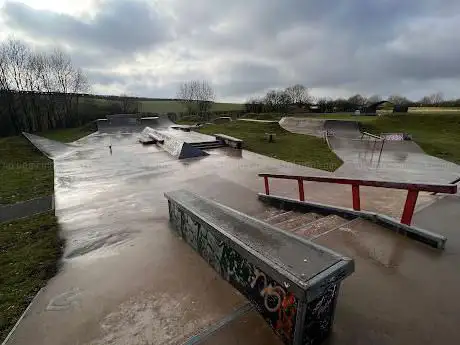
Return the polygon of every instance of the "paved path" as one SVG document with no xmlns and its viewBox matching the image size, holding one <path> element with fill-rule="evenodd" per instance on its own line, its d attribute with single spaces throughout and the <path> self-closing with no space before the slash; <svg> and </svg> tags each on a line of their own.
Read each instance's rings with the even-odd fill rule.
<svg viewBox="0 0 460 345">
<path fill-rule="evenodd" d="M 36 214 L 43 213 L 49 211 L 53 209 L 53 196 L 45 196 L 38 198 L 29 200 L 9 205 L 0 205 L 0 223 L 31 216 Z"/>
</svg>

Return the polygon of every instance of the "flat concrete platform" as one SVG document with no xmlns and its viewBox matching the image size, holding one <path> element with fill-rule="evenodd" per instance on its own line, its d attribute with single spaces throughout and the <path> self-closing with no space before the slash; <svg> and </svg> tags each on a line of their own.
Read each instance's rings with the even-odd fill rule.
<svg viewBox="0 0 460 345">
<path fill-rule="evenodd" d="M 72 144 L 72 151 L 55 159 L 55 191 L 56 211 L 66 244 L 62 268 L 36 299 L 8 341 L 7 345 L 90 344 L 191 344 L 190 340 L 231 315 L 248 302 L 223 280 L 185 243 L 170 230 L 167 202 L 162 193 L 183 188 L 197 193 L 249 214 L 263 213 L 264 206 L 258 202 L 256 193 L 262 191 L 263 182 L 255 176 L 260 172 L 287 174 L 329 174 L 244 151 L 238 157 L 232 149 L 215 149 L 205 159 L 175 160 L 154 146 L 139 145 L 137 135 L 117 132 L 112 134 L 93 134 Z M 355 259 L 356 273 L 344 282 L 338 302 L 335 326 L 329 344 L 454 344 L 460 337 L 458 322 L 460 315 L 458 257 L 460 250 L 460 235 L 451 228 L 445 254 L 391 232 L 357 223 L 319 238 L 317 242 Z M 200 340 L 204 344 L 281 344 L 263 320 L 255 312 L 250 311 Z M 309 184 L 305 194 L 312 198 L 321 197 L 332 192 Z M 296 193 L 296 183 L 274 185 L 274 190 Z M 338 204 L 351 200 L 348 190 L 336 197 Z M 50 152 L 55 143 L 40 138 L 42 147 Z M 443 219 L 439 212 L 428 217 L 436 228 L 435 219 Z M 423 227 L 425 220 L 416 216 L 416 224 Z M 436 203 L 420 212 L 429 212 Z M 111 142 L 112 154 L 106 146 Z M 432 229 L 442 233 L 443 229 Z"/>
</svg>

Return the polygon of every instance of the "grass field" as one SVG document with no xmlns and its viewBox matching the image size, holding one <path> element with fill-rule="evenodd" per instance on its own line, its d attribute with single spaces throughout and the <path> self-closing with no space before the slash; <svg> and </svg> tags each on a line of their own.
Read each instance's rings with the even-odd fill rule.
<svg viewBox="0 0 460 345">
<path fill-rule="evenodd" d="M 5 338 L 34 296 L 56 272 L 61 255 L 63 244 L 59 236 L 59 231 L 55 216 L 51 213 L 47 213 L 11 222 L 0 224 L 0 343 Z"/>
<path fill-rule="evenodd" d="M 15 136 L 11 137 L 0 138 L 0 204 L 7 204 L 52 194 L 53 192 L 53 165 L 51 161 L 38 151 L 22 136 Z M 66 142 L 73 141 L 86 135 L 92 132 L 85 128 L 73 128 L 67 129 L 50 131 L 37 134 L 51 139 Z"/>
<path fill-rule="evenodd" d="M 0 138 L 0 204 L 8 204 L 41 196 L 53 194 L 53 166 L 52 161 L 33 148 L 33 146 L 22 136 Z"/>
<path fill-rule="evenodd" d="M 330 150 L 325 142 L 319 138 L 303 135 L 293 134 L 284 130 L 276 123 L 255 123 L 243 121 L 234 121 L 226 124 L 212 125 L 201 128 L 200 132 L 207 134 L 223 133 L 243 140 L 245 149 L 274 158 L 322 170 L 333 171 L 337 169 L 342 163 L 340 159 Z M 265 137 L 265 133 L 276 133 L 276 143 L 269 143 Z"/>
<path fill-rule="evenodd" d="M 141 112 L 155 112 L 159 113 L 176 112 L 174 113 L 181 112 L 185 112 L 186 110 L 183 105 L 179 102 L 175 101 L 165 101 L 160 100 L 156 101 L 142 101 L 142 107 Z M 225 103 L 216 103 L 212 106 L 211 111 L 222 111 L 243 110 L 243 104 Z"/>
</svg>

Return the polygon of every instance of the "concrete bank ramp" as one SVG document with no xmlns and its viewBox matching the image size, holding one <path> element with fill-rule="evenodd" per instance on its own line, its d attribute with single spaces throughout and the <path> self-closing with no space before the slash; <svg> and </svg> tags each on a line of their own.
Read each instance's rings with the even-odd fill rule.
<svg viewBox="0 0 460 345">
<path fill-rule="evenodd" d="M 70 144 L 66 144 L 35 135 L 28 133 L 23 132 L 24 137 L 25 137 L 39 150 L 49 158 L 52 159 L 66 155 L 74 151 L 75 147 Z"/>
<path fill-rule="evenodd" d="M 336 120 L 326 120 L 324 123 L 324 129 L 331 135 L 336 137 L 349 138 L 360 138 L 361 134 L 360 130 L 359 125 L 356 121 Z"/>
<path fill-rule="evenodd" d="M 356 178 L 373 178 L 385 180 L 394 180 L 412 182 L 450 183 L 460 175 L 460 166 L 425 153 L 419 145 L 413 141 L 404 140 L 394 141 L 384 141 L 362 136 L 359 125 L 356 121 L 326 120 L 324 126 L 328 134 L 328 145 L 345 163 L 334 173 L 340 176 L 352 176 Z"/>
<path fill-rule="evenodd" d="M 209 154 L 204 151 L 191 145 L 191 144 L 184 141 L 179 138 L 173 136 L 171 133 L 159 131 L 149 127 L 147 127 L 141 132 L 141 137 L 149 137 L 157 141 L 157 145 L 163 149 L 174 157 L 178 159 L 184 159 L 206 156 Z"/>
<path fill-rule="evenodd" d="M 283 117 L 279 122 L 280 126 L 284 129 L 293 133 L 310 135 L 318 137 L 323 137 L 324 127 L 325 120 L 321 119 L 304 118 L 288 117 Z"/>
</svg>

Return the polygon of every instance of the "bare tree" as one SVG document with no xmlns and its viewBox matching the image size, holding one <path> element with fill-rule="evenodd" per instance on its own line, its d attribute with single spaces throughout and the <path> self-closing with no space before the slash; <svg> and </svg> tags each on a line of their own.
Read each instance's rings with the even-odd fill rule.
<svg viewBox="0 0 460 345">
<path fill-rule="evenodd" d="M 396 105 L 407 105 L 413 102 L 410 101 L 410 100 L 403 96 L 395 94 L 396 95 L 391 95 L 388 97 L 388 101 Z"/>
<path fill-rule="evenodd" d="M 360 107 L 364 106 L 367 102 L 367 99 L 363 96 L 359 94 L 355 94 L 357 95 L 351 96 L 348 100 L 348 102 L 354 105 L 360 106 Z"/>
<path fill-rule="evenodd" d="M 125 114 L 133 113 L 137 113 L 139 110 L 140 105 L 137 101 L 125 94 L 121 94 L 123 95 L 120 95 L 120 100 L 121 112 Z"/>
<path fill-rule="evenodd" d="M 14 39 L 10 39 L 0 44 L 0 88 L 2 92 L 2 112 L 9 114 L 1 116 L 10 118 L 10 126 L 14 126 L 14 131 L 18 132 L 22 130 L 31 131 L 53 128 L 58 125 L 65 127 L 68 121 L 74 123 L 78 122 L 77 112 L 78 100 L 78 93 L 89 89 L 89 85 L 82 71 L 74 67 L 69 56 L 57 50 L 52 53 L 39 53 L 35 52 L 22 42 Z"/>
<path fill-rule="evenodd" d="M 300 84 L 297 84 L 286 88 L 286 92 L 289 96 L 291 100 L 291 102 L 295 104 L 300 107 L 311 102 L 312 100 L 311 96 L 309 95 L 309 91 L 305 86 Z"/>
<path fill-rule="evenodd" d="M 289 105 L 292 104 L 292 100 L 289 94 L 286 90 L 271 90 L 266 93 L 264 100 L 266 111 L 272 111 L 285 113 L 289 110 Z"/>
<path fill-rule="evenodd" d="M 441 104 L 444 101 L 443 94 L 439 92 L 438 93 L 434 93 L 427 96 L 424 96 L 419 102 L 423 105 L 437 105 Z"/>
<path fill-rule="evenodd" d="M 190 82 L 185 82 L 180 85 L 177 93 L 177 97 L 182 103 L 186 108 L 187 112 L 189 115 L 193 113 L 195 102 L 195 96 L 197 92 L 198 84 L 198 82 L 194 81 L 188 81 Z"/>
<path fill-rule="evenodd" d="M 200 81 L 196 90 L 197 91 L 196 98 L 197 107 L 199 112 L 202 117 L 206 116 L 210 110 L 213 104 L 215 98 L 215 94 L 213 89 L 210 84 L 206 81 Z"/>
<path fill-rule="evenodd" d="M 187 110 L 188 114 L 191 114 L 196 111 L 204 118 L 211 108 L 213 104 L 215 97 L 214 91 L 209 82 L 205 81 L 193 80 L 184 83 L 180 85 L 177 95 L 177 98 L 183 103 Z"/>
</svg>

